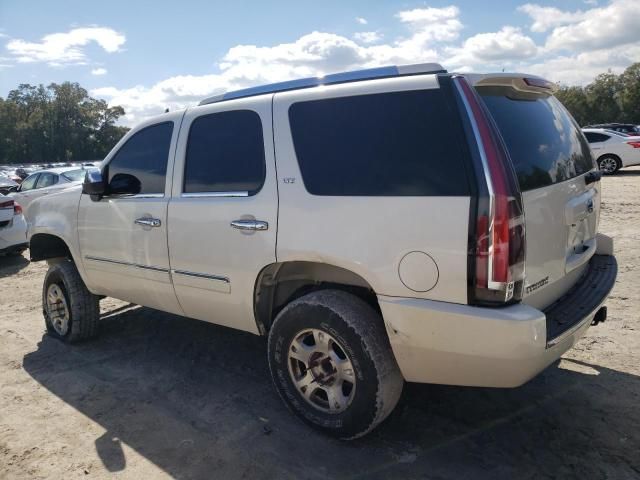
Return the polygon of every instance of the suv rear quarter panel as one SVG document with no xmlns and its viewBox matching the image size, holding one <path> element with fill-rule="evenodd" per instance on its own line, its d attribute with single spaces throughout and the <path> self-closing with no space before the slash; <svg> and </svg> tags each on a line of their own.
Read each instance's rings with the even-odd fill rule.
<svg viewBox="0 0 640 480">
<path fill-rule="evenodd" d="M 392 296 L 421 298 L 459 303 L 467 303 L 467 250 L 470 197 L 410 196 L 401 197 L 351 196 L 320 196 L 309 194 L 305 187 L 297 160 L 289 122 L 288 109 L 295 102 L 345 96 L 439 88 L 437 77 L 433 74 L 409 77 L 366 81 L 276 94 L 274 98 L 274 130 L 280 205 L 278 225 L 277 256 L 279 262 L 301 260 L 327 263 L 350 270 L 367 280 L 377 294 Z M 400 261 L 409 253 L 418 251 L 428 254 L 437 266 L 435 286 L 427 291 L 416 291 L 409 288 L 401 281 L 399 274 Z M 414 273 L 420 275 L 420 264 Z M 434 274 L 426 270 L 425 275 Z"/>
</svg>

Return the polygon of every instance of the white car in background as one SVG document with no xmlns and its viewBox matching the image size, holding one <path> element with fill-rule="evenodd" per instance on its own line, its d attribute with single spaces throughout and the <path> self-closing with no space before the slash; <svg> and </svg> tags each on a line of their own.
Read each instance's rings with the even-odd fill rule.
<svg viewBox="0 0 640 480">
<path fill-rule="evenodd" d="M 640 165 L 640 136 L 628 136 L 611 130 L 603 129 L 582 129 L 583 132 L 588 141 L 594 157 L 600 170 L 605 174 L 612 174 L 622 168 L 634 165 Z"/>
<path fill-rule="evenodd" d="M 81 167 L 63 167 L 37 171 L 26 177 L 16 191 L 9 194 L 21 205 L 26 215 L 30 203 L 35 199 L 40 197 L 80 183 L 84 180 L 86 170 Z"/>
<path fill-rule="evenodd" d="M 28 246 L 26 233 L 27 227 L 20 205 L 16 203 L 14 199 L 0 194 L 0 255 L 11 254 L 21 254 Z"/>
</svg>

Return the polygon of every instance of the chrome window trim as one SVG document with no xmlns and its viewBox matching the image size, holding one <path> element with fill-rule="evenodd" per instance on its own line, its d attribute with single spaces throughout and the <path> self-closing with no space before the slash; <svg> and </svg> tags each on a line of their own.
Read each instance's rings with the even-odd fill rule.
<svg viewBox="0 0 640 480">
<path fill-rule="evenodd" d="M 164 193 L 149 193 L 145 194 L 139 194 L 133 195 L 133 198 L 164 198 Z"/>
<path fill-rule="evenodd" d="M 105 195 L 99 200 L 117 200 L 121 199 L 156 198 L 164 198 L 166 194 L 160 193 L 148 193 L 146 194 L 138 194 L 134 195 L 128 194 L 121 194 Z"/>
<path fill-rule="evenodd" d="M 218 197 L 249 197 L 249 191 L 229 191 L 227 192 L 195 192 L 181 193 L 181 198 L 195 198 Z"/>
<path fill-rule="evenodd" d="M 159 271 L 157 272 L 169 273 L 169 269 L 155 266 L 138 264 L 119 260 L 111 259 L 100 257 L 85 255 L 84 259 L 100 262 L 133 267 L 146 270 Z"/>
<path fill-rule="evenodd" d="M 219 281 L 229 284 L 230 282 L 229 278 L 224 276 L 208 274 L 194 272 L 182 270 L 173 269 L 170 273 L 174 274 L 186 276 L 190 276 L 207 279 Z"/>
</svg>

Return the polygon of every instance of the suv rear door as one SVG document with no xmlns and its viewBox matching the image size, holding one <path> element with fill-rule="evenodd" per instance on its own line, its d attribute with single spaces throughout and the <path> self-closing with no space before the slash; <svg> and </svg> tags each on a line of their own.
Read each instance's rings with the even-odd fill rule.
<svg viewBox="0 0 640 480">
<path fill-rule="evenodd" d="M 500 130 L 515 169 L 522 192 L 526 226 L 526 278 L 524 288 L 524 302 L 539 308 L 544 308 L 560 297 L 577 281 L 596 248 L 596 236 L 600 205 L 600 182 L 587 183 L 585 174 L 596 168 L 587 142 L 579 127 L 559 101 L 548 91 L 541 89 L 527 89 L 521 78 L 510 82 L 510 77 L 472 77 L 476 88 Z"/>
<path fill-rule="evenodd" d="M 271 95 L 210 104 L 188 110 L 184 117 L 177 149 L 172 195 L 168 209 L 168 234 L 172 278 L 176 294 L 186 316 L 256 333 L 257 325 L 254 319 L 253 300 L 255 281 L 262 269 L 275 261 L 278 202 L 272 128 Z"/>
</svg>

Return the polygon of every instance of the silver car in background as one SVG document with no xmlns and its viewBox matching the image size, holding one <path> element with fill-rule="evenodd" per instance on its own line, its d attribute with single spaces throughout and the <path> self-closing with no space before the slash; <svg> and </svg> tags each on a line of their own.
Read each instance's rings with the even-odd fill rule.
<svg viewBox="0 0 640 480">
<path fill-rule="evenodd" d="M 22 206 L 26 216 L 28 210 L 29 204 L 35 199 L 40 197 L 80 183 L 84 180 L 86 170 L 82 167 L 63 167 L 41 170 L 37 171 L 26 177 L 20 186 L 15 191 L 9 194 Z"/>
</svg>

